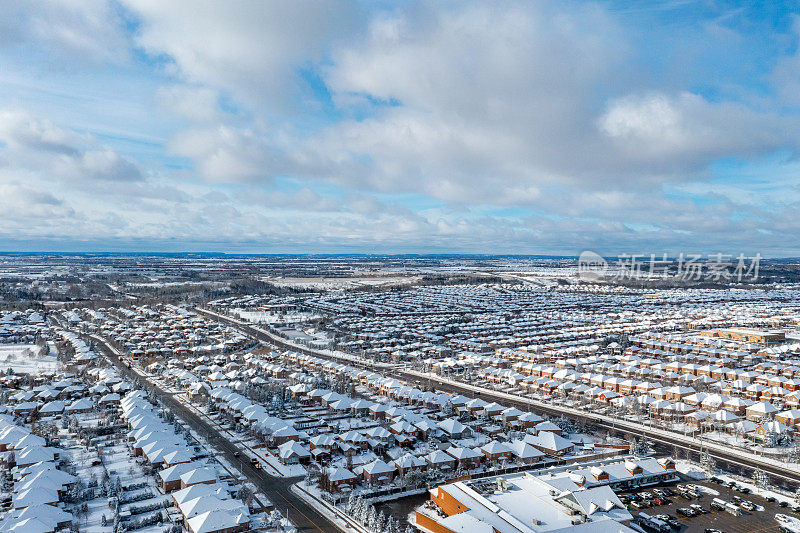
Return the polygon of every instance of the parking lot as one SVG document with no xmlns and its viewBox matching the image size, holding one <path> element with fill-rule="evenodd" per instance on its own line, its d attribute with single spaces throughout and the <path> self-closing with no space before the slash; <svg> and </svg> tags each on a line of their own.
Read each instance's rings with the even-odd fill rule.
<svg viewBox="0 0 800 533">
<path fill-rule="evenodd" d="M 684 479 L 679 482 L 665 485 L 651 486 L 625 494 L 653 493 L 654 489 L 670 489 L 676 493 L 668 497 L 670 503 L 638 509 L 633 505 L 629 505 L 630 513 L 635 516 L 643 512 L 652 517 L 657 515 L 666 514 L 677 520 L 681 533 L 703 532 L 708 528 L 717 529 L 727 533 L 761 532 L 767 533 L 780 531 L 780 524 L 773 518 L 777 513 L 800 518 L 800 514 L 794 512 L 788 507 L 784 508 L 757 495 L 740 493 L 729 487 L 709 481 L 696 481 Z M 762 510 L 748 511 L 741 508 L 741 516 L 736 516 L 724 510 L 715 510 L 711 508 L 712 501 L 717 498 L 730 502 L 734 500 L 734 496 L 751 502 Z M 677 494 L 676 486 L 697 485 L 700 497 L 688 500 Z M 692 506 L 692 504 L 699 505 L 709 512 L 692 517 L 683 516 L 676 510 Z"/>
</svg>

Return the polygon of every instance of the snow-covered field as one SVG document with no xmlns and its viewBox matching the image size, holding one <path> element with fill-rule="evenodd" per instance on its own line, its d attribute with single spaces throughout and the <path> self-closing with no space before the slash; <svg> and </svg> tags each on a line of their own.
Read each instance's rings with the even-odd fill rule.
<svg viewBox="0 0 800 533">
<path fill-rule="evenodd" d="M 44 355 L 37 355 L 40 351 L 39 347 L 33 344 L 14 344 L 4 345 L 0 344 L 0 371 L 4 371 L 10 368 L 16 373 L 40 374 L 55 372 L 57 365 L 57 359 L 55 353 L 48 353 Z"/>
<path fill-rule="evenodd" d="M 231 314 L 249 322 L 271 324 L 280 322 L 283 323 L 293 323 L 304 322 L 321 317 L 317 314 L 292 312 L 281 314 L 273 313 L 265 311 L 247 311 L 239 308 L 231 310 Z"/>
</svg>

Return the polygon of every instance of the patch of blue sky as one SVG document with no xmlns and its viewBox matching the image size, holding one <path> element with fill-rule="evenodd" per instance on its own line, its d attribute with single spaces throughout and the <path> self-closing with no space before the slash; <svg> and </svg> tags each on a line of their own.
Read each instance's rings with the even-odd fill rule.
<svg viewBox="0 0 800 533">
<path fill-rule="evenodd" d="M 295 126 L 308 132 L 346 120 L 362 121 L 372 117 L 383 108 L 400 106 L 401 102 L 396 99 L 380 99 L 368 94 L 361 94 L 335 95 L 325 81 L 323 72 L 326 63 L 318 64 L 307 63 L 296 71 L 304 84 L 304 93 L 302 97 L 309 106 L 306 113 L 297 118 Z"/>
</svg>

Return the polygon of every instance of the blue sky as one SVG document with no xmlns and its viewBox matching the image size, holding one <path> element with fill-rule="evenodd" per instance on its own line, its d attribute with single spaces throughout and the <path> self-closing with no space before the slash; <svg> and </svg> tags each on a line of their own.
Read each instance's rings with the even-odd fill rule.
<svg viewBox="0 0 800 533">
<path fill-rule="evenodd" d="M 587 248 L 609 256 L 625 253 L 724 253 L 772 256 L 800 255 L 800 202 L 797 153 L 800 136 L 800 11 L 796 2 L 454 2 L 240 1 L 226 2 L 131 0 L 36 0 L 4 4 L 0 15 L 0 250 L 162 251 L 577 254 Z"/>
</svg>

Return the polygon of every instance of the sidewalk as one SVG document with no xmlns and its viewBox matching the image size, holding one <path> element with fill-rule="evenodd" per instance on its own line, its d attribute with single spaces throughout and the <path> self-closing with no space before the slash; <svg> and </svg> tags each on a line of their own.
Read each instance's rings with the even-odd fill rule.
<svg viewBox="0 0 800 533">
<path fill-rule="evenodd" d="M 372 533 L 348 515 L 338 508 L 318 498 L 314 495 L 303 488 L 298 484 L 291 486 L 291 491 L 297 495 L 320 512 L 331 514 L 337 519 L 334 523 L 343 531 L 347 532 L 353 530 L 359 533 Z M 339 524 L 339 521 L 345 524 Z"/>
</svg>

